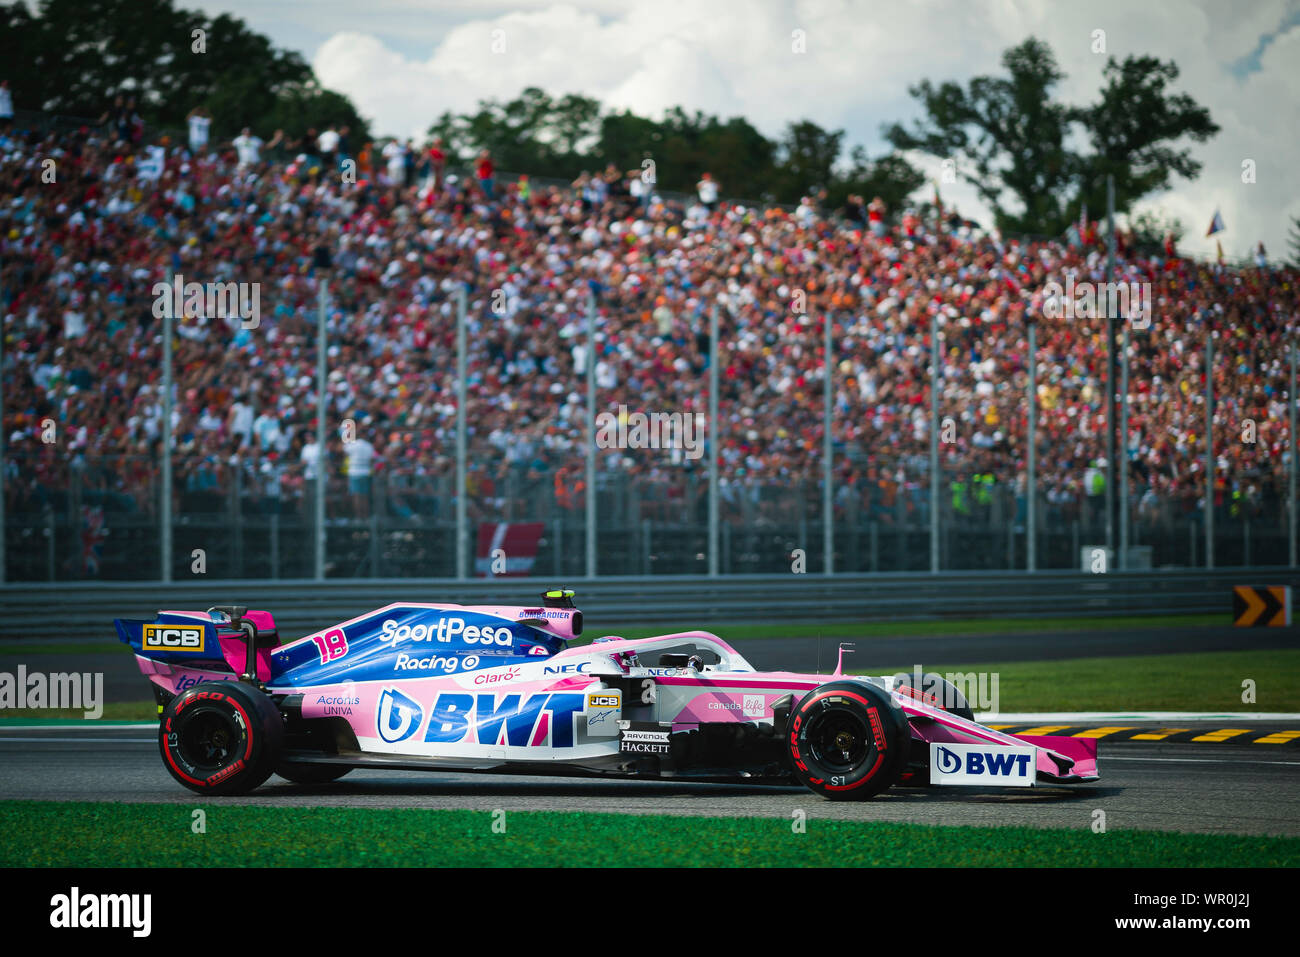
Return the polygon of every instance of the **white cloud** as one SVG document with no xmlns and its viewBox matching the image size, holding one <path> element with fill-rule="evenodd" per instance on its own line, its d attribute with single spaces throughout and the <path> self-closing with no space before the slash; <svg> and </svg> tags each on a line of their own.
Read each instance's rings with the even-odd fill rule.
<svg viewBox="0 0 1300 957">
<path fill-rule="evenodd" d="M 1240 68 L 1267 37 L 1295 19 L 1294 5 L 1280 0 L 1231 7 L 1211 0 L 1134 4 L 1129 0 L 1100 0 L 1085 7 L 1042 0 L 924 0 L 903 4 L 825 0 L 746 2 L 739 0 L 657 0 L 653 3 L 590 3 L 438 4 L 437 17 L 448 24 L 425 57 L 407 55 L 380 37 L 405 15 L 415 25 L 424 6 L 411 0 L 371 0 L 364 18 L 331 3 L 316 22 L 325 28 L 346 22 L 318 47 L 311 61 L 322 82 L 351 96 L 379 133 L 420 136 L 442 110 L 467 110 L 484 97 L 511 97 L 530 84 L 554 93 L 578 92 L 597 97 L 606 105 L 655 114 L 672 105 L 747 118 L 772 137 L 789 121 L 805 118 L 847 130 L 849 143 L 865 143 L 875 154 L 886 148 L 878 133 L 882 124 L 916 115 L 906 87 L 922 79 L 965 81 L 980 73 L 999 73 L 1001 51 L 1033 34 L 1048 41 L 1068 76 L 1059 95 L 1080 104 L 1094 98 L 1106 57 L 1091 53 L 1092 31 L 1104 28 L 1109 55 L 1147 54 L 1176 61 L 1183 72 L 1175 87 L 1194 96 L 1223 128 L 1216 138 L 1191 150 L 1206 165 L 1198 181 L 1176 180 L 1171 190 L 1144 203 L 1181 219 L 1188 231 L 1182 248 L 1199 255 L 1212 255 L 1215 241 L 1202 238 L 1213 209 L 1220 207 L 1229 230 L 1220 237 L 1228 255 L 1245 256 L 1261 238 L 1275 259 L 1284 252 L 1288 215 L 1300 214 L 1300 199 L 1288 180 L 1299 143 L 1300 120 L 1300 24 L 1287 26 L 1259 56 L 1259 70 L 1243 74 Z M 943 194 L 969 214 L 982 214 L 968 190 L 947 187 Z M 1239 166 L 1244 157 L 1257 160 L 1258 183 L 1242 185 Z M 791 30 L 806 31 L 807 53 L 791 53 Z M 505 30 L 506 53 L 491 54 L 492 30 Z M 287 7 L 277 12 L 277 22 L 291 16 Z"/>
</svg>

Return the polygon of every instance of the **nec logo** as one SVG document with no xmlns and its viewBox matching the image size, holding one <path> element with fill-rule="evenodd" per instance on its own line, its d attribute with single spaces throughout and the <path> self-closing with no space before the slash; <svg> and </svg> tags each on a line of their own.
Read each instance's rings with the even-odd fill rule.
<svg viewBox="0 0 1300 957">
<path fill-rule="evenodd" d="M 142 635 L 142 650 L 161 650 L 195 652 L 201 652 L 204 648 L 204 629 L 200 626 L 144 624 Z"/>
<path fill-rule="evenodd" d="M 962 756 L 940 745 L 937 749 L 937 768 L 945 774 L 952 774 L 964 771 L 966 775 L 1010 776 L 1014 775 L 1022 776 L 1027 773 L 1031 755 L 1025 753 L 968 751 L 965 755 L 964 768 Z"/>
</svg>

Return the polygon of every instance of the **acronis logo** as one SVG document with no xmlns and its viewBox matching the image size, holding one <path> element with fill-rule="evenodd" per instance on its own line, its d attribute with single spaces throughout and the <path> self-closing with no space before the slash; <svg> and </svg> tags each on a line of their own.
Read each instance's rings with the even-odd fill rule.
<svg viewBox="0 0 1300 957">
<path fill-rule="evenodd" d="M 423 710 L 419 704 L 401 692 L 387 687 L 380 695 L 377 711 L 378 734 L 382 740 L 388 743 L 397 743 L 413 735 L 421 726 L 423 718 Z"/>
</svg>

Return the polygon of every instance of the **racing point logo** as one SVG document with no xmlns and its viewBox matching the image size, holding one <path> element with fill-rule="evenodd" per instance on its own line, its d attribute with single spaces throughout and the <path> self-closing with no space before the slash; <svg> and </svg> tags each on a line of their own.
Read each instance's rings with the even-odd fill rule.
<svg viewBox="0 0 1300 957">
<path fill-rule="evenodd" d="M 377 725 L 380 738 L 387 743 L 397 743 L 413 735 L 422 723 L 423 711 L 419 704 L 399 691 L 390 688 L 383 691 L 379 700 L 377 712 Z"/>
</svg>

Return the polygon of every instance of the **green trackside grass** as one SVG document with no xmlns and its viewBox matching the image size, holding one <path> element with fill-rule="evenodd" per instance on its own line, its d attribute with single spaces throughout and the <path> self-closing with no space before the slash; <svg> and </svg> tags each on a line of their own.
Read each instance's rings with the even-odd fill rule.
<svg viewBox="0 0 1300 957">
<path fill-rule="evenodd" d="M 999 674 L 999 709 L 1005 712 L 1091 711 L 1300 712 L 1300 650 L 1283 649 L 1130 656 L 949 666 L 920 661 L 926 670 L 943 674 L 981 672 Z M 147 721 L 157 719 L 156 705 L 151 701 L 106 703 L 101 721 Z M 82 711 L 0 711 L 0 724 L 81 720 Z M 855 673 L 886 674 L 911 670 L 916 662 L 863 669 Z M 1254 680 L 1257 700 L 1252 704 L 1241 702 L 1242 681 Z"/>
<path fill-rule="evenodd" d="M 84 717 L 86 709 L 10 709 L 0 710 L 0 727 L 10 724 L 75 724 L 92 726 L 97 723 L 154 721 L 158 719 L 157 705 L 151 700 L 124 702 L 107 702 L 103 704 L 103 713 L 99 719 L 89 720 Z"/>
<path fill-rule="evenodd" d="M 650 626 L 589 623 L 586 637 L 573 644 L 584 644 L 602 634 L 615 634 L 628 638 L 642 638 L 688 630 L 711 631 L 728 641 L 773 638 L 856 638 L 1050 632 L 1087 630 L 1226 626 L 1232 624 L 1225 615 L 1206 615 L 1038 618 L 933 619 L 862 623 L 848 622 L 822 623 L 795 621 L 787 623 L 702 622 L 698 619 Z M 36 654 L 56 654 L 77 655 L 115 653 L 130 654 L 130 648 L 116 639 L 108 638 L 100 641 L 35 643 L 0 643 L 0 656 L 18 656 Z"/>
<path fill-rule="evenodd" d="M 969 635 L 1125 629 L 1229 626 L 1232 622 L 1224 615 L 1199 615 L 1096 617 L 940 619 L 869 622 L 807 622 L 719 623 L 696 620 L 664 625 L 611 628 L 589 623 L 585 641 L 604 633 L 617 634 L 626 638 L 641 638 L 689 630 L 707 630 L 728 641 L 774 638 L 858 638 Z"/>
<path fill-rule="evenodd" d="M 982 672 L 999 675 L 999 710 L 1007 713 L 1089 711 L 1300 712 L 1300 649 L 1281 649 L 1088 658 L 1046 661 L 970 664 L 951 666 L 921 661 L 925 671 L 943 674 Z M 886 674 L 913 670 L 914 662 L 891 668 L 867 669 L 861 673 Z M 1255 681 L 1255 703 L 1242 702 L 1243 681 Z"/>
<path fill-rule="evenodd" d="M 478 811 L 34 802 L 0 802 L 0 867 L 86 866 L 527 867 L 904 867 L 908 866 L 1197 867 L 1292 867 L 1300 865 L 1300 839 L 1114 830 L 1098 835 L 1085 826 L 1077 829 L 991 828 L 817 820 L 815 810 L 807 816 L 805 833 L 795 834 L 789 818 L 723 818 L 516 811 L 494 818 L 493 812 Z M 193 833 L 195 808 L 206 811 L 206 833 Z M 504 821 L 505 833 L 494 831 L 494 821 Z"/>
</svg>

